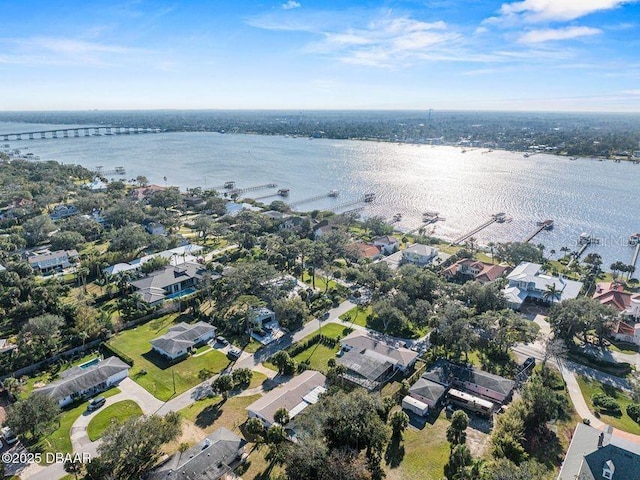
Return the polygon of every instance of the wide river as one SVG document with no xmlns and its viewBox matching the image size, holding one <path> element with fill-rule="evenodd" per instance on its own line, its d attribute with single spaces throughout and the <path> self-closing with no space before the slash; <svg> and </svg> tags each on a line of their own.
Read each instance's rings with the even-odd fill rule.
<svg viewBox="0 0 640 480">
<path fill-rule="evenodd" d="M 142 174 L 154 183 L 185 187 L 217 187 L 233 179 L 239 189 L 274 182 L 281 188 L 290 188 L 289 202 L 296 202 L 338 190 L 339 196 L 299 204 L 298 210 L 330 208 L 362 197 L 365 193 L 374 192 L 377 200 L 362 212 L 363 216 L 381 215 L 390 220 L 397 212 L 403 215 L 396 228 L 407 230 L 419 227 L 423 211 L 438 211 L 446 220 L 435 225 L 433 234 L 450 240 L 488 220 L 493 213 L 504 212 L 513 219 L 510 223 L 494 224 L 474 235 L 480 243 L 525 240 L 536 228 L 536 222 L 547 219 L 555 220 L 555 230 L 541 233 L 533 240 L 559 252 L 563 246 L 575 249 L 579 233 L 588 232 L 602 241 L 589 249 L 602 255 L 606 267 L 618 259 L 629 264 L 633 251 L 627 244 L 628 235 L 640 231 L 640 165 L 583 159 L 572 161 L 568 158 L 539 154 L 525 158 L 521 153 L 475 149 L 462 153 L 461 148 L 355 141 L 209 133 L 160 133 L 139 135 L 121 135 L 11 141 L 10 145 L 48 160 L 82 164 L 90 169 L 101 165 L 106 170 L 119 166 L 125 167 L 127 180 Z M 0 123 L 0 133 L 36 130 L 43 125 Z M 274 194 L 276 189 L 253 191 L 246 196 L 258 197 Z"/>
</svg>

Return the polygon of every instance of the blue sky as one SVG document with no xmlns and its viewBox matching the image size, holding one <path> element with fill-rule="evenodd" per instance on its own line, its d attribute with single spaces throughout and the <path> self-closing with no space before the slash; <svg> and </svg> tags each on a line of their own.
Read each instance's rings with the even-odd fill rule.
<svg viewBox="0 0 640 480">
<path fill-rule="evenodd" d="M 73 1 L 0 1 L 0 110 L 160 109 L 165 108 L 213 109 L 427 109 L 593 111 L 640 111 L 640 1 L 609 0 L 519 0 L 515 1 L 467 0 L 417 0 L 395 1 L 373 0 L 293 0 Z"/>
</svg>

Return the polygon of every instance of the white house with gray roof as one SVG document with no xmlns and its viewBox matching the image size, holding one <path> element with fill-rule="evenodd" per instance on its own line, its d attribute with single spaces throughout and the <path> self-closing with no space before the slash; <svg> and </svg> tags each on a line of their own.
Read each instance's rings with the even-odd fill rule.
<svg viewBox="0 0 640 480">
<path fill-rule="evenodd" d="M 128 376 L 130 366 L 114 356 L 90 365 L 74 367 L 61 373 L 59 379 L 43 387 L 34 390 L 32 395 L 46 395 L 56 400 L 61 407 L 70 404 L 75 400 L 88 397 L 105 390 L 115 385 Z"/>
<path fill-rule="evenodd" d="M 402 263 L 410 263 L 419 266 L 425 266 L 429 264 L 437 257 L 439 252 L 438 249 L 427 245 L 419 244 L 414 244 L 402 251 Z"/>
<path fill-rule="evenodd" d="M 564 300 L 577 298 L 584 283 L 546 274 L 542 270 L 542 265 L 528 262 L 523 262 L 516 267 L 507 277 L 509 284 L 502 292 L 510 308 L 518 310 L 527 298 L 531 299 L 547 301 L 551 303 L 560 302 Z M 549 288 L 555 287 L 558 294 L 554 299 L 549 298 L 545 295 Z"/>
<path fill-rule="evenodd" d="M 322 373 L 311 370 L 306 371 L 268 392 L 262 397 L 247 407 L 248 414 L 250 418 L 259 418 L 267 428 L 275 422 L 274 416 L 277 411 L 282 408 L 286 409 L 289 415 L 290 422 L 310 405 L 317 403 L 319 396 L 326 391 L 326 378 Z"/>
<path fill-rule="evenodd" d="M 202 321 L 190 325 L 184 322 L 179 323 L 170 328 L 167 333 L 157 338 L 150 341 L 153 350 L 171 360 L 175 360 L 188 354 L 189 350 L 204 343 L 215 336 L 216 331 L 215 327 Z"/>
<path fill-rule="evenodd" d="M 184 452 L 177 452 L 150 473 L 145 479 L 150 480 L 212 480 L 237 478 L 231 470 L 240 462 L 245 449 L 246 441 L 226 428 L 222 427 L 209 435 Z"/>
<path fill-rule="evenodd" d="M 176 266 L 167 266 L 140 279 L 130 282 L 130 285 L 135 289 L 135 293 L 139 295 L 142 301 L 149 304 L 157 304 L 165 300 L 187 295 L 195 292 L 198 285 L 207 269 L 202 265 L 197 263 L 184 263 Z M 216 279 L 220 277 L 218 274 L 211 274 L 212 279 Z"/>
<path fill-rule="evenodd" d="M 62 271 L 63 269 L 71 267 L 72 261 L 78 257 L 78 252 L 75 250 L 60 250 L 58 251 L 48 251 L 29 256 L 28 261 L 29 265 L 35 270 L 42 274 L 54 271 Z"/>
</svg>

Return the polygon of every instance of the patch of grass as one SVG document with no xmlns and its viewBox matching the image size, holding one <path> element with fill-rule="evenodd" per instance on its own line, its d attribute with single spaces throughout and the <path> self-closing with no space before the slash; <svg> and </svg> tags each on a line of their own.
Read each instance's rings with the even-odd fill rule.
<svg viewBox="0 0 640 480">
<path fill-rule="evenodd" d="M 315 288 L 323 292 L 327 291 L 333 288 L 338 288 L 338 284 L 333 280 L 327 279 L 326 277 L 319 275 L 315 275 Z M 304 272 L 302 279 L 302 281 L 312 287 L 312 276 L 307 273 L 309 272 Z"/>
<path fill-rule="evenodd" d="M 255 388 L 260 386 L 267 380 L 267 376 L 261 372 L 253 371 L 253 373 L 251 381 L 247 389 Z"/>
<path fill-rule="evenodd" d="M 345 331 L 346 327 L 342 325 L 335 323 L 331 322 L 326 324 L 322 324 L 321 328 L 320 328 L 313 333 L 301 339 L 298 343 L 302 343 L 306 341 L 319 334 L 321 334 L 325 336 L 333 339 L 344 338 L 347 334 Z"/>
<path fill-rule="evenodd" d="M 351 322 L 354 324 L 365 327 L 367 326 L 367 318 L 372 312 L 372 307 L 370 306 L 364 307 L 358 306 L 353 308 L 339 317 L 342 320 L 346 322 Z"/>
<path fill-rule="evenodd" d="M 217 373 L 227 367 L 229 361 L 223 353 L 213 350 L 207 352 L 199 356 L 191 356 L 178 363 L 171 365 L 167 364 L 161 356 L 151 351 L 150 340 L 164 334 L 170 326 L 183 320 L 188 321 L 188 319 L 181 318 L 174 314 L 170 314 L 156 319 L 130 330 L 124 331 L 113 337 L 109 343 L 131 357 L 135 361 L 129 376 L 157 398 L 166 401 L 176 395 L 182 393 L 200 383 L 198 373 L 205 368 Z"/>
<path fill-rule="evenodd" d="M 428 423 L 421 431 L 410 426 L 403 434 L 403 439 L 397 447 L 402 453 L 401 461 L 389 461 L 385 466 L 388 480 L 438 480 L 443 478 L 443 471 L 449 457 L 449 444 L 446 439 L 446 430 L 450 423 L 443 414 L 432 424 Z"/>
<path fill-rule="evenodd" d="M 247 418 L 247 414 L 246 407 L 262 396 L 258 394 L 250 396 L 242 396 L 230 397 L 225 401 L 219 396 L 212 397 L 197 401 L 191 405 L 179 411 L 179 414 L 184 418 L 192 422 L 197 426 L 210 433 L 219 428 L 224 427 L 234 431 L 238 431 L 239 426 L 244 423 Z"/>
<path fill-rule="evenodd" d="M 131 400 L 124 400 L 110 405 L 102 410 L 95 416 L 91 420 L 87 428 L 87 432 L 90 440 L 95 441 L 100 438 L 106 429 L 114 422 L 118 424 L 123 424 L 128 418 L 141 416 L 143 413 L 137 403 Z"/>
<path fill-rule="evenodd" d="M 47 436 L 40 440 L 37 447 L 43 452 L 51 452 L 72 453 L 72 448 L 70 436 L 70 429 L 74 422 L 85 412 L 88 405 L 88 400 L 63 411 L 59 419 L 59 424 L 57 429 Z M 100 394 L 105 397 L 109 397 L 120 393 L 119 388 L 112 388 Z"/>
<path fill-rule="evenodd" d="M 599 417 L 603 422 L 621 430 L 637 435 L 640 434 L 640 425 L 628 416 L 626 412 L 626 408 L 632 401 L 630 397 L 622 391 L 583 376 L 577 376 L 577 380 L 588 407 L 593 412 L 599 411 L 594 406 L 591 397 L 597 393 L 604 393 L 615 399 L 621 407 L 621 415 L 612 415 L 600 412 Z"/>
<path fill-rule="evenodd" d="M 328 367 L 327 363 L 330 358 L 334 358 L 341 346 L 337 345 L 333 348 L 317 343 L 316 343 L 292 358 L 298 363 L 308 363 L 308 368 L 326 373 Z"/>
</svg>

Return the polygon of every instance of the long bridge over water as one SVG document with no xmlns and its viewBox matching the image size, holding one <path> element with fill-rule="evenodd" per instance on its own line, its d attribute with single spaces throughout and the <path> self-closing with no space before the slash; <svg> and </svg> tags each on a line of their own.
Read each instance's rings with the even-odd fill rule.
<svg viewBox="0 0 640 480">
<path fill-rule="evenodd" d="M 86 127 L 66 127 L 53 129 L 12 133 L 0 133 L 0 137 L 4 141 L 31 139 L 64 138 L 85 137 L 93 136 L 141 134 L 152 133 L 158 133 L 163 130 L 156 128 L 117 126 L 88 126 Z"/>
</svg>

